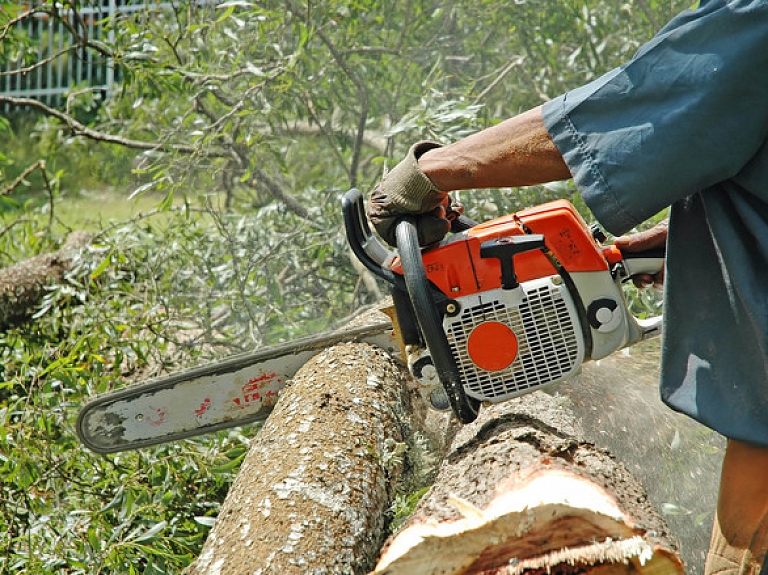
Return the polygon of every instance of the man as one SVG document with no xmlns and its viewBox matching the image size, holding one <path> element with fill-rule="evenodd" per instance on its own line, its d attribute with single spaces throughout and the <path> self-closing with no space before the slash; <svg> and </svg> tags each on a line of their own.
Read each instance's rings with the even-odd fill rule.
<svg viewBox="0 0 768 575">
<path fill-rule="evenodd" d="M 728 437 L 706 573 L 759 574 L 768 549 L 768 2 L 764 0 L 706 0 L 696 9 L 679 14 L 625 65 L 597 80 L 502 123 L 446 147 L 426 141 L 412 147 L 407 157 L 388 173 L 372 195 L 367 211 L 378 232 L 391 243 L 397 216 L 406 213 L 418 214 L 419 238 L 425 244 L 439 240 L 447 231 L 448 190 L 524 186 L 573 177 L 578 189 L 602 226 L 620 235 L 670 205 L 669 226 L 616 240 L 627 251 L 667 243 L 661 394 L 667 404 Z"/>
</svg>

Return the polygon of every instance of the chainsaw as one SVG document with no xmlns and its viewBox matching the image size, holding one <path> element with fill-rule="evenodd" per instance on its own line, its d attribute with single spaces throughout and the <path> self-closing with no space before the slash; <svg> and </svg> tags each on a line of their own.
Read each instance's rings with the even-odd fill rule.
<svg viewBox="0 0 768 575">
<path fill-rule="evenodd" d="M 344 195 L 341 202 L 347 239 L 354 254 L 366 268 L 390 285 L 394 309 L 391 322 L 303 338 L 181 372 L 99 396 L 81 408 L 76 425 L 81 442 L 99 454 L 139 448 L 265 420 L 276 403 L 280 393 L 300 367 L 320 350 L 341 342 L 362 341 L 382 348 L 404 360 L 424 400 L 435 410 L 452 411 L 462 424 L 475 420 L 481 405 L 515 398 L 574 376 L 585 361 L 596 360 L 661 332 L 661 316 L 641 320 L 630 314 L 621 284 L 637 274 L 655 274 L 663 268 L 664 252 L 623 253 L 614 245 L 602 245 L 606 238 L 597 226 L 589 227 L 570 203 L 560 199 L 479 224 L 461 215 L 452 221 L 452 234 L 437 245 L 421 249 L 414 217 L 403 217 L 396 226 L 397 252 L 390 250 L 372 232 L 365 217 L 363 195 L 355 188 Z"/>
</svg>

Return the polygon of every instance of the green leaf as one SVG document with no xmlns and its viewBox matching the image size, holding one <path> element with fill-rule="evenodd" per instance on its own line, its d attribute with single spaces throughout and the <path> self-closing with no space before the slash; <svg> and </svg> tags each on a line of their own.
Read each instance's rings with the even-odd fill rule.
<svg viewBox="0 0 768 575">
<path fill-rule="evenodd" d="M 158 206 L 158 209 L 162 211 L 166 211 L 170 210 L 173 206 L 174 200 L 174 193 L 172 189 L 167 192 L 167 193 L 161 202 Z"/>
<path fill-rule="evenodd" d="M 213 527 L 216 521 L 216 517 L 200 516 L 195 516 L 194 518 L 195 522 L 201 525 L 208 527 Z"/>
<path fill-rule="evenodd" d="M 168 524 L 167 521 L 160 521 L 140 535 L 131 540 L 137 543 L 141 542 L 145 542 L 151 540 L 164 530 Z"/>
<path fill-rule="evenodd" d="M 239 467 L 243 460 L 244 454 L 230 461 L 223 465 L 217 466 L 211 469 L 212 473 L 217 475 L 228 474 Z"/>
<path fill-rule="evenodd" d="M 234 12 L 236 5 L 229 2 L 225 2 L 225 3 L 218 5 L 217 8 L 227 8 L 216 20 L 217 24 L 222 22 L 231 16 Z"/>
<path fill-rule="evenodd" d="M 228 0 L 228 1 L 218 4 L 216 8 L 224 8 L 245 7 L 250 7 L 254 6 L 254 4 L 245 0 Z"/>
<path fill-rule="evenodd" d="M 94 280 L 98 278 L 103 273 L 108 269 L 112 261 L 112 251 L 109 251 L 102 261 L 91 274 L 91 279 Z"/>
</svg>

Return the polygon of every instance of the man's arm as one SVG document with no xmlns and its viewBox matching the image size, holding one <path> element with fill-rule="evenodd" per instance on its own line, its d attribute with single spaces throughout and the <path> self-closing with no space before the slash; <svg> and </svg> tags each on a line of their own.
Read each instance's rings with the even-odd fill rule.
<svg viewBox="0 0 768 575">
<path fill-rule="evenodd" d="M 562 156 L 550 137 L 542 119 L 541 107 L 536 107 L 490 128 L 486 129 L 450 145 L 430 150 L 419 157 L 418 166 L 440 191 L 450 191 L 477 188 L 513 187 L 538 184 L 571 178 L 571 174 Z"/>
<path fill-rule="evenodd" d="M 476 188 L 511 187 L 536 184 L 571 178 L 570 171 L 544 125 L 541 107 L 537 107 L 453 144 L 443 147 L 433 142 L 422 142 L 413 146 L 405 159 L 391 170 L 372 193 L 368 206 L 368 216 L 379 234 L 389 243 L 394 244 L 395 223 L 405 214 L 421 214 L 417 222 L 420 242 L 424 245 L 440 240 L 450 227 L 445 215 L 450 205 L 447 195 L 449 191 Z"/>
</svg>

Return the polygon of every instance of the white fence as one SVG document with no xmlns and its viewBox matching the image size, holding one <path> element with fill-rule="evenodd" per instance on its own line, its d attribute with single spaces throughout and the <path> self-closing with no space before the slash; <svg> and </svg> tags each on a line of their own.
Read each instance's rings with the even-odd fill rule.
<svg viewBox="0 0 768 575">
<path fill-rule="evenodd" d="M 106 20 L 120 14 L 128 15 L 151 10 L 171 10 L 174 5 L 191 3 L 196 5 L 220 3 L 213 0 L 190 0 L 186 2 L 162 2 L 155 0 L 92 0 L 82 2 L 76 13 L 70 9 L 59 8 L 59 13 L 63 18 L 54 19 L 40 12 L 15 24 L 17 32 L 29 39 L 29 43 L 15 42 L 6 38 L 0 52 L 0 94 L 13 97 L 32 98 L 54 107 L 62 106 L 67 94 L 84 85 L 106 97 L 112 92 L 115 82 L 119 77 L 119 70 L 115 70 L 112 60 L 96 50 L 89 48 L 71 49 L 75 33 L 98 42 L 112 39 L 113 32 L 104 26 Z"/>
</svg>

